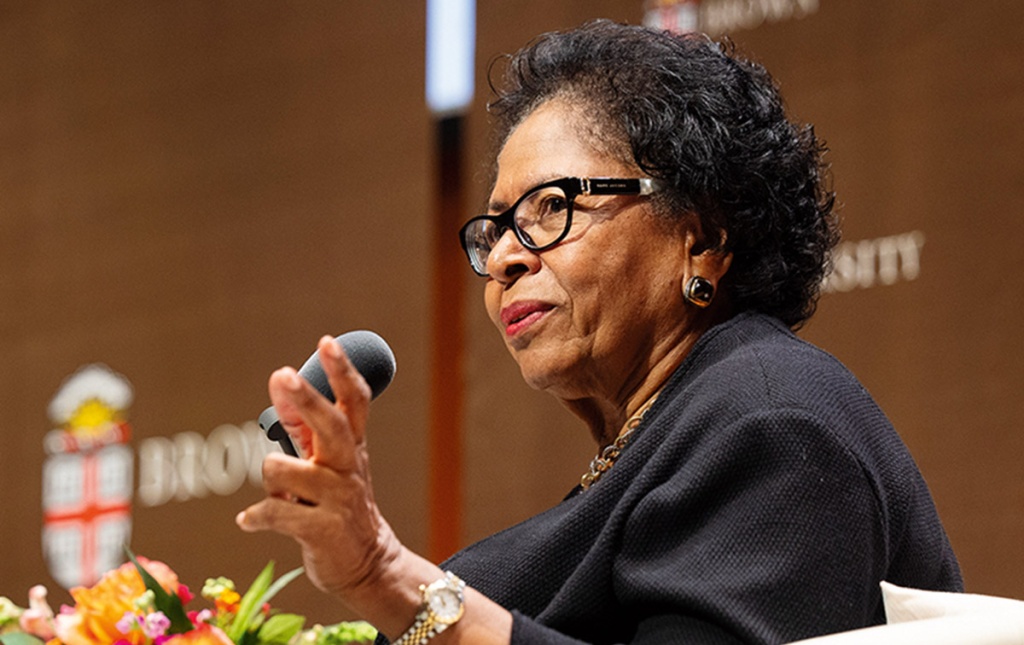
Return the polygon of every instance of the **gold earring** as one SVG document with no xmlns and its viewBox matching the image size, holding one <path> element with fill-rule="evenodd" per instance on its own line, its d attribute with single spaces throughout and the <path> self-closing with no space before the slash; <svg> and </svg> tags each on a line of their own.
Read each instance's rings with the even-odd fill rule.
<svg viewBox="0 0 1024 645">
<path fill-rule="evenodd" d="M 689 302 L 700 308 L 706 308 L 711 304 L 715 291 L 714 285 L 708 280 L 699 276 L 693 276 L 687 280 L 683 292 L 684 298 Z"/>
</svg>

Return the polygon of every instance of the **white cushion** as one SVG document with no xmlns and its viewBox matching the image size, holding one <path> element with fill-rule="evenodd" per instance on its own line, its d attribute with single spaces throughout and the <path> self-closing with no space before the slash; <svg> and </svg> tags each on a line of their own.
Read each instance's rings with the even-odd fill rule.
<svg viewBox="0 0 1024 645">
<path fill-rule="evenodd" d="M 1012 645 L 1024 645 L 1024 620 L 1012 616 L 1008 617 L 996 614 L 948 616 L 908 622 L 882 625 L 799 641 L 800 645 Z"/>
<path fill-rule="evenodd" d="M 884 581 L 881 585 L 887 620 L 889 624 L 947 616 L 955 616 L 984 613 L 998 613 L 1002 615 L 1014 615 L 1024 618 L 1024 602 L 1013 599 L 975 594 L 929 591 L 901 587 Z"/>
<path fill-rule="evenodd" d="M 926 591 L 901 587 L 883 581 L 881 585 L 888 624 L 799 641 L 801 645 L 1024 645 L 1024 602 L 1012 599 L 974 594 Z"/>
</svg>

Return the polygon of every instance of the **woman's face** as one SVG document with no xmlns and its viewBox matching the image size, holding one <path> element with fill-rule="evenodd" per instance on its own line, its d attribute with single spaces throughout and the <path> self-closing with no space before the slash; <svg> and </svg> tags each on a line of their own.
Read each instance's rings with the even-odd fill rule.
<svg viewBox="0 0 1024 645">
<path fill-rule="evenodd" d="M 664 355 L 676 346 L 684 333 L 687 314 L 681 294 L 688 252 L 683 227 L 655 217 L 649 198 L 629 195 L 577 196 L 571 233 L 557 246 L 538 252 L 525 249 L 510 230 L 505 232 L 488 257 L 485 296 L 487 311 L 529 384 L 568 401 L 593 398 L 623 403 Z M 562 103 L 552 101 L 541 105 L 512 132 L 499 156 L 496 183 L 490 199 L 490 212 L 501 212 L 537 184 L 564 177 L 600 177 L 631 178 L 645 176 L 639 170 L 593 148 L 580 134 L 578 117 Z"/>
</svg>

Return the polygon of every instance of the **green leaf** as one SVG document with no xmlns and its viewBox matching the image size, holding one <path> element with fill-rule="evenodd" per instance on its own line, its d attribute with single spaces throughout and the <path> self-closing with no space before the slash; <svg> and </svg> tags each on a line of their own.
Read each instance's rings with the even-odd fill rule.
<svg viewBox="0 0 1024 645">
<path fill-rule="evenodd" d="M 274 564 L 272 560 L 259 574 L 241 600 L 239 609 L 227 632 L 229 638 L 234 642 L 239 643 L 244 634 L 249 631 L 254 631 L 258 626 L 257 620 L 261 618 L 260 612 L 264 604 L 268 603 L 283 588 L 303 572 L 301 567 L 288 572 L 271 585 L 273 574 Z"/>
<path fill-rule="evenodd" d="M 243 633 L 242 637 L 237 641 L 236 645 L 262 645 L 261 641 L 257 635 L 256 631 L 248 631 Z"/>
<path fill-rule="evenodd" d="M 13 634 L 0 635 L 0 644 L 5 645 L 43 645 L 44 641 L 36 637 L 22 633 L 11 633 Z"/>
<path fill-rule="evenodd" d="M 268 588 L 272 580 L 274 564 L 271 560 L 258 575 L 240 601 L 239 609 L 227 632 L 229 639 L 238 644 L 243 635 L 249 628 L 254 615 L 261 606 L 258 602 Z"/>
<path fill-rule="evenodd" d="M 377 630 L 370 624 L 364 621 L 356 621 L 352 622 L 343 622 L 322 628 L 317 636 L 316 645 L 350 645 L 354 643 L 373 643 L 377 635 Z"/>
<path fill-rule="evenodd" d="M 258 634 L 260 643 L 267 645 L 286 645 L 294 636 L 300 632 L 305 622 L 305 617 L 294 614 L 278 614 L 269 618 L 259 630 Z"/>
<path fill-rule="evenodd" d="M 271 599 L 294 579 L 303 573 L 303 568 L 299 567 L 283 575 L 270 587 L 259 601 L 258 606 L 269 603 Z"/>
<path fill-rule="evenodd" d="M 154 604 L 157 610 L 163 612 L 170 622 L 169 633 L 174 634 L 184 633 L 194 628 L 184 609 L 180 597 L 176 594 L 170 594 L 160 584 L 138 561 L 135 555 L 126 546 L 125 551 L 142 578 L 146 588 L 154 593 Z"/>
</svg>

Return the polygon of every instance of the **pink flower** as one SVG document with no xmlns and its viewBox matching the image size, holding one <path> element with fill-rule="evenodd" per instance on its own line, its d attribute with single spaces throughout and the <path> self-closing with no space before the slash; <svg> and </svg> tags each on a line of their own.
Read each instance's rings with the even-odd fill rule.
<svg viewBox="0 0 1024 645">
<path fill-rule="evenodd" d="M 177 593 L 183 605 L 187 604 L 195 597 L 187 586 L 183 584 L 179 584 Z"/>
<path fill-rule="evenodd" d="M 191 611 L 187 613 L 187 615 L 192 624 L 198 626 L 203 623 L 211 622 L 216 617 L 212 610 L 208 609 L 204 609 L 199 611 Z"/>
<path fill-rule="evenodd" d="M 25 610 L 19 619 L 19 626 L 23 631 L 46 640 L 53 638 L 54 634 L 54 614 L 47 601 L 47 589 L 41 585 L 35 585 L 29 591 L 29 608 Z"/>
<path fill-rule="evenodd" d="M 115 626 L 122 634 L 126 634 L 130 632 L 140 624 L 138 618 L 132 611 L 126 611 L 121 619 L 117 622 Z"/>
<path fill-rule="evenodd" d="M 145 616 L 142 627 L 144 632 L 149 638 L 154 639 L 165 634 L 170 625 L 170 620 L 161 612 L 158 611 Z"/>
</svg>

